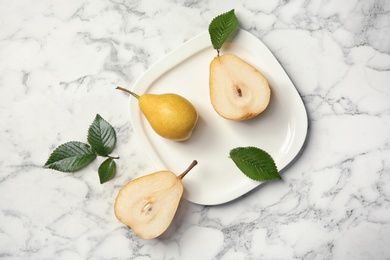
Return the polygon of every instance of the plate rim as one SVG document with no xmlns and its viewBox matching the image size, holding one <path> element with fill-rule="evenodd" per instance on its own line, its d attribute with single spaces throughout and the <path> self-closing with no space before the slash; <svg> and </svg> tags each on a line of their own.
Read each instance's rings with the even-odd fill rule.
<svg viewBox="0 0 390 260">
<path fill-rule="evenodd" d="M 208 31 L 204 31 L 174 49 L 160 59 L 142 73 L 133 86 L 133 91 L 145 90 L 157 79 L 173 68 L 185 59 L 211 46 Z M 255 36 L 249 32 L 243 29 L 237 29 L 236 34 L 240 34 L 250 38 L 255 41 L 267 52 L 266 54 L 272 59 L 286 78 L 293 87 L 289 89 L 297 97 L 300 102 L 298 102 L 300 113 L 299 114 L 302 118 L 298 121 L 302 125 L 297 137 L 294 138 L 295 145 L 296 147 L 293 152 L 288 154 L 286 161 L 281 166 L 277 164 L 279 172 L 283 171 L 295 161 L 302 150 L 306 141 L 308 129 L 308 115 L 303 101 L 295 85 L 277 59 L 265 44 Z M 147 137 L 142 131 L 142 126 L 141 122 L 142 114 L 138 109 L 138 103 L 136 99 L 130 97 L 130 118 L 135 135 L 142 148 L 147 155 L 151 162 L 157 170 L 161 170 L 167 168 L 160 157 L 154 149 Z M 182 196 L 186 199 L 191 202 L 202 205 L 213 205 L 222 204 L 233 200 L 249 192 L 264 182 L 254 182 L 252 187 L 238 195 L 234 195 L 222 201 L 211 200 L 208 202 L 192 200 Z M 234 42 L 234 37 L 230 37 L 227 41 Z"/>
</svg>

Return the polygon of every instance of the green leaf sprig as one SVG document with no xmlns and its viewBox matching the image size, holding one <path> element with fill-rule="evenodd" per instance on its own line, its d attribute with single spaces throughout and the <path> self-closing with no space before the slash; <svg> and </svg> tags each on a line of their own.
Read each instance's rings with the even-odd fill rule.
<svg viewBox="0 0 390 260">
<path fill-rule="evenodd" d="M 238 19 L 235 14 L 234 9 L 230 11 L 222 14 L 214 18 L 211 22 L 208 29 L 212 44 L 214 49 L 216 49 L 218 53 L 218 57 L 223 44 L 233 32 L 237 29 L 238 25 Z"/>
<path fill-rule="evenodd" d="M 113 150 L 116 144 L 116 132 L 112 126 L 98 114 L 97 114 L 93 122 L 88 129 L 88 137 L 87 135 L 88 144 L 76 141 L 70 141 L 59 146 L 52 152 L 44 166 L 46 168 L 64 172 L 75 172 L 85 167 L 90 163 L 98 156 L 109 157 L 98 167 L 98 173 L 101 185 L 102 184 L 110 180 L 115 176 L 116 166 L 114 159 L 119 159 L 119 157 L 114 157 L 109 155 Z"/>
<path fill-rule="evenodd" d="M 280 180 L 281 177 L 278 171 L 275 163 L 272 157 L 268 153 L 261 149 L 254 147 L 248 146 L 250 147 L 238 147 L 230 151 L 230 157 L 234 162 L 239 169 L 248 177 L 256 181 Z"/>
</svg>

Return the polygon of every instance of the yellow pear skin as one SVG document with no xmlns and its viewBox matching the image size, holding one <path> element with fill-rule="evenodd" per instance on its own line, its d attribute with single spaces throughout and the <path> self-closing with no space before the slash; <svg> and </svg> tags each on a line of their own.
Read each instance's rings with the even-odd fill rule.
<svg viewBox="0 0 390 260">
<path fill-rule="evenodd" d="M 195 159 L 191 164 L 181 175 L 177 176 L 172 172 L 168 171 L 160 171 L 140 177 L 129 182 L 118 192 L 114 206 L 115 215 L 119 221 L 131 228 L 136 235 L 144 239 L 152 239 L 161 235 L 170 225 L 175 215 L 183 193 L 184 188 L 182 182 L 182 178 L 198 163 Z"/>
<path fill-rule="evenodd" d="M 116 88 L 129 93 L 138 99 L 138 102 L 140 109 L 155 132 L 164 138 L 179 141 L 187 140 L 192 134 L 194 128 L 195 128 L 198 118 L 198 113 L 193 104 L 183 97 L 179 95 L 171 93 L 161 94 L 145 94 L 140 96 L 126 89 L 119 87 Z"/>
<path fill-rule="evenodd" d="M 213 107 L 216 112 L 225 119 L 234 120 L 245 120 L 257 116 L 265 110 L 270 102 L 271 92 L 268 82 L 262 74 L 252 66 L 234 54 L 224 54 L 214 58 L 210 65 L 210 76 L 209 81 L 210 99 Z"/>
<path fill-rule="evenodd" d="M 197 110 L 195 108 L 188 100 L 177 94 L 167 93 L 169 94 L 144 94 L 139 99 L 139 106 L 145 116 L 156 133 L 165 138 L 180 141 L 186 140 L 190 137 L 197 122 L 198 116 Z"/>
</svg>

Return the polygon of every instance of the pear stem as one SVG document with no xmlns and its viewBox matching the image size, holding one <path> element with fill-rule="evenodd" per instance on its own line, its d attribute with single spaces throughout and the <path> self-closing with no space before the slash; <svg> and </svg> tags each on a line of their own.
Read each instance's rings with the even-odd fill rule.
<svg viewBox="0 0 390 260">
<path fill-rule="evenodd" d="M 115 88 L 121 90 L 130 94 L 136 98 L 139 99 L 140 97 L 140 96 L 133 92 L 129 90 L 119 86 L 118 86 Z"/>
<path fill-rule="evenodd" d="M 197 161 L 195 159 L 184 172 L 178 176 L 179 179 L 183 179 L 186 174 L 196 165 L 197 165 Z"/>
</svg>

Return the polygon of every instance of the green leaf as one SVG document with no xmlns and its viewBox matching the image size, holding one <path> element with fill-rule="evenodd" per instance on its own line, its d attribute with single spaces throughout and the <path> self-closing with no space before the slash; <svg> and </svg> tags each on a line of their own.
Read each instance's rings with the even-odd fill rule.
<svg viewBox="0 0 390 260">
<path fill-rule="evenodd" d="M 261 181 L 274 180 L 281 179 L 274 161 L 272 157 L 266 152 L 258 148 L 254 147 L 238 147 L 230 151 L 230 157 L 241 171 L 250 178 L 257 181 Z"/>
<path fill-rule="evenodd" d="M 116 164 L 115 162 L 112 158 L 108 158 L 100 165 L 98 171 L 100 182 L 102 184 L 112 179 L 115 175 L 116 168 Z"/>
<path fill-rule="evenodd" d="M 51 169 L 60 171 L 65 172 L 74 172 L 84 167 L 96 158 L 96 152 L 92 150 L 89 145 L 81 142 L 72 141 L 61 145 L 54 150 L 45 164 L 44 167 Z"/>
<path fill-rule="evenodd" d="M 232 33 L 237 29 L 238 25 L 238 20 L 234 12 L 234 8 L 230 11 L 225 13 L 218 16 L 213 19 L 209 26 L 209 32 L 212 44 L 214 49 L 219 50 L 220 50 L 223 44 Z"/>
<path fill-rule="evenodd" d="M 97 114 L 94 121 L 91 125 L 88 130 L 88 142 L 97 153 L 98 155 L 105 156 L 109 154 L 114 148 L 116 144 L 116 134 L 114 128 L 98 114 Z"/>
</svg>

